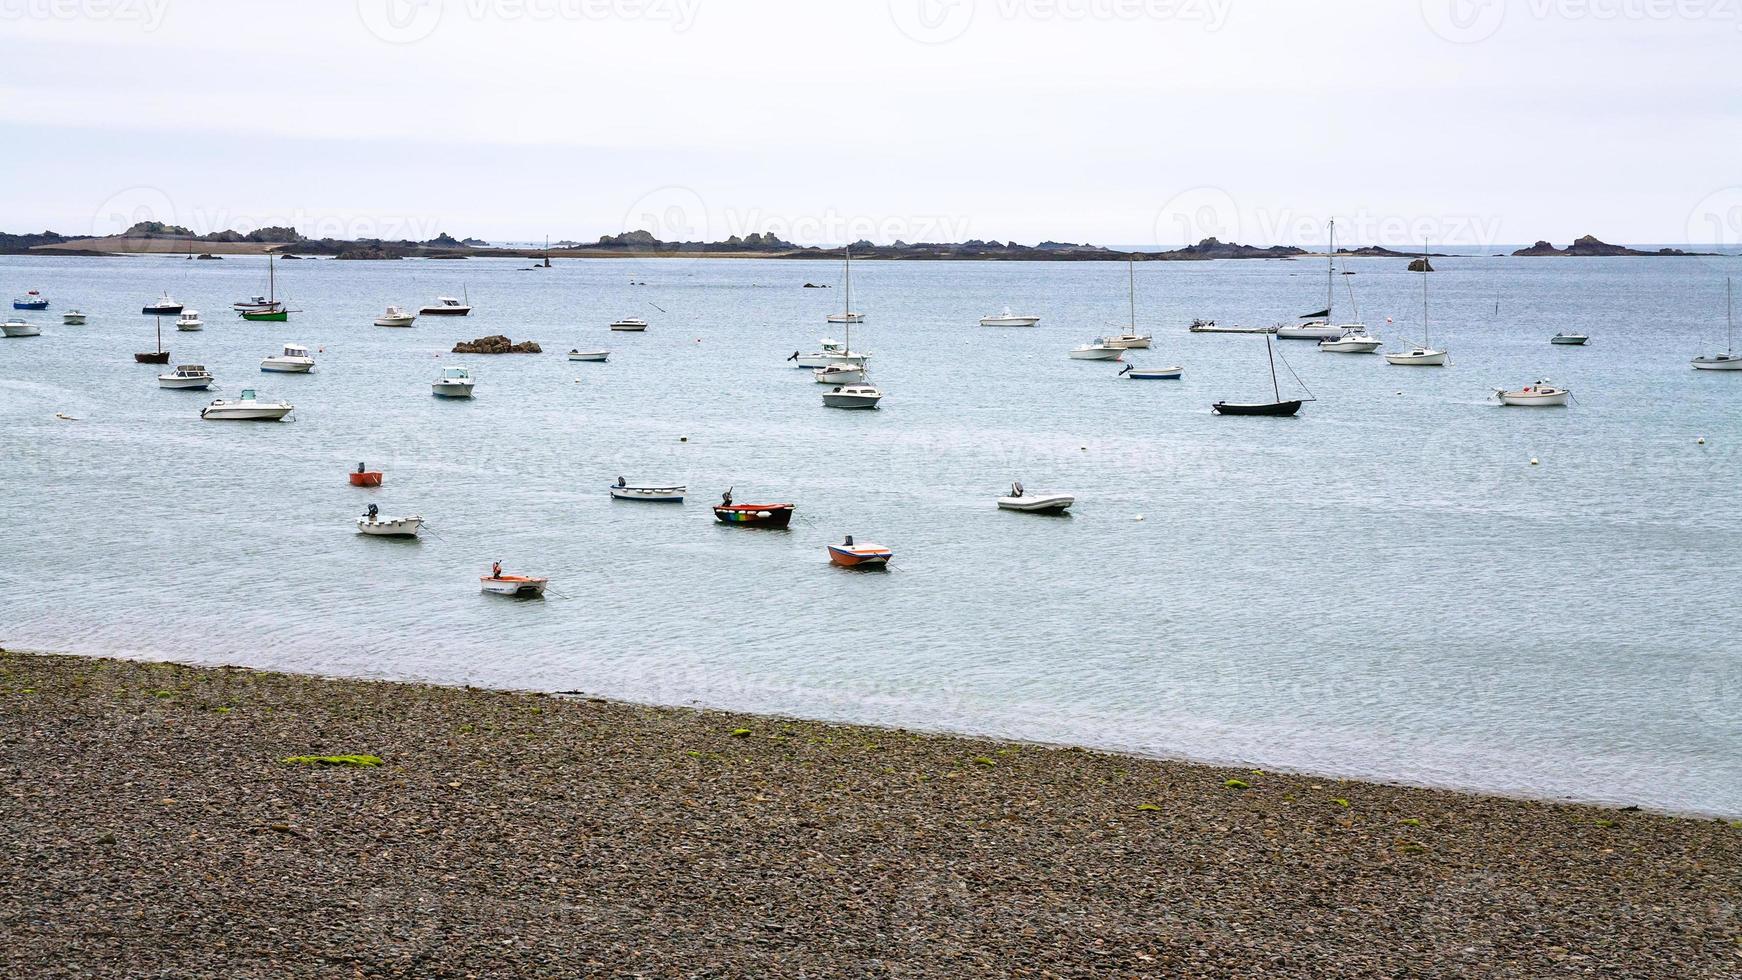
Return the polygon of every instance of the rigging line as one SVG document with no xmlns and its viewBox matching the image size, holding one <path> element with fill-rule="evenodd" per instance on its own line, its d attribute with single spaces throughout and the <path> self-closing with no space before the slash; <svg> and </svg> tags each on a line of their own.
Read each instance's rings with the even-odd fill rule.
<svg viewBox="0 0 1742 980">
<path fill-rule="evenodd" d="M 1281 360 L 1296 383 L 1307 393 L 1309 400 L 1317 400 L 1311 391 L 1293 370 L 1292 367 L 1280 351 L 1280 344 L 1277 355 Z"/>
</svg>

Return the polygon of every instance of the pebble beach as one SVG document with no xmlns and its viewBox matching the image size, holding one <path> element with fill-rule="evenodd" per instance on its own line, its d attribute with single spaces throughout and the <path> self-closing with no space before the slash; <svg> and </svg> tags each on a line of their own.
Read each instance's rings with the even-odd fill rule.
<svg viewBox="0 0 1742 980">
<path fill-rule="evenodd" d="M 1484 796 L 793 719 L 625 704 L 592 697 L 310 677 L 246 670 L 7 652 L 0 655 L 0 760 L 7 790 L 0 806 L 0 972 L 15 977 L 641 976 L 678 977 L 1711 977 L 1742 976 L 1742 826 L 1724 820 Z"/>
</svg>

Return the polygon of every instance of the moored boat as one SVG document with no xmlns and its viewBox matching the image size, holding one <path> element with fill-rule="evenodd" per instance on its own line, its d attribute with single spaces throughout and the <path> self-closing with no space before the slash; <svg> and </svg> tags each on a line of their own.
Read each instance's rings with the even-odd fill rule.
<svg viewBox="0 0 1742 980">
<path fill-rule="evenodd" d="M 201 419 L 212 420 L 275 421 L 281 420 L 293 410 L 294 406 L 286 402 L 268 402 L 258 400 L 254 389 L 243 389 L 236 400 L 217 399 L 200 410 Z"/>
<path fill-rule="evenodd" d="M 852 535 L 847 535 L 841 545 L 829 544 L 827 550 L 831 561 L 836 565 L 844 567 L 861 567 L 876 568 L 886 566 L 893 556 L 892 551 L 884 546 L 868 542 L 864 543 L 856 543 Z"/>
<path fill-rule="evenodd" d="M 609 350 L 601 349 L 586 350 L 572 349 L 567 356 L 568 360 L 580 362 L 606 362 L 610 354 Z"/>
<path fill-rule="evenodd" d="M 438 296 L 434 304 L 423 306 L 418 313 L 427 316 L 468 316 L 473 309 L 469 304 L 469 295 L 465 301 L 448 296 Z"/>
<path fill-rule="evenodd" d="M 28 291 L 24 297 L 15 298 L 12 305 L 15 310 L 39 311 L 48 309 L 49 301 L 39 291 L 34 289 Z"/>
<path fill-rule="evenodd" d="M 1028 492 L 1019 481 L 1012 485 L 1009 495 L 997 498 L 997 505 L 999 509 L 1031 513 L 1043 513 L 1062 514 L 1074 504 L 1074 495 L 1060 493 Z"/>
<path fill-rule="evenodd" d="M 732 490 L 728 489 L 722 496 L 722 502 L 712 508 L 715 518 L 719 523 L 743 527 L 784 528 L 789 525 L 796 506 L 790 503 L 738 504 L 733 503 Z"/>
<path fill-rule="evenodd" d="M 682 485 L 650 484 L 629 485 L 624 477 L 619 477 L 617 481 L 609 487 L 610 495 L 615 499 L 671 503 L 683 503 L 686 487 Z"/>
<path fill-rule="evenodd" d="M 170 353 L 162 348 L 161 339 L 161 317 L 157 317 L 155 322 L 156 326 L 156 350 L 152 352 L 138 352 L 133 355 L 136 362 L 140 363 L 161 364 L 167 364 Z"/>
<path fill-rule="evenodd" d="M 1726 279 L 1726 347 L 1724 351 L 1716 354 L 1697 356 L 1691 360 L 1692 368 L 1699 370 L 1742 371 L 1742 356 L 1734 353 L 1732 336 L 1733 330 L 1733 302 L 1731 280 Z"/>
<path fill-rule="evenodd" d="M 1346 324 L 1340 336 L 1334 339 L 1319 340 L 1318 347 L 1321 351 L 1345 353 L 1368 354 L 1375 353 L 1382 344 L 1380 339 L 1370 334 L 1363 324 Z"/>
<path fill-rule="evenodd" d="M 1525 407 L 1548 407 L 1567 406 L 1571 391 L 1552 384 L 1545 380 L 1539 380 L 1533 384 L 1511 390 L 1496 387 L 1495 394 L 1501 405 Z"/>
<path fill-rule="evenodd" d="M 165 291 L 159 299 L 145 305 L 142 309 L 142 315 L 179 315 L 183 310 L 185 305 L 175 300 Z"/>
<path fill-rule="evenodd" d="M 865 370 L 862 365 L 836 364 L 813 369 L 813 376 L 816 382 L 823 384 L 836 385 L 864 382 L 865 378 Z"/>
<path fill-rule="evenodd" d="M 397 517 L 380 515 L 376 504 L 370 504 L 366 512 L 356 520 L 358 532 L 369 536 L 416 538 L 424 521 L 419 515 L 412 515 Z"/>
<path fill-rule="evenodd" d="M 1040 316 L 1014 314 L 1009 307 L 1005 307 L 1001 314 L 984 316 L 979 320 L 980 326 L 997 327 L 1030 327 L 1037 326 Z"/>
<path fill-rule="evenodd" d="M 412 326 L 418 315 L 408 313 L 396 305 L 389 305 L 383 314 L 374 319 L 373 324 L 377 326 L 400 328 Z"/>
<path fill-rule="evenodd" d="M 62 314 L 63 324 L 68 325 L 84 325 L 87 321 L 87 315 L 79 310 L 67 310 Z"/>
<path fill-rule="evenodd" d="M 1293 416 L 1302 408 L 1303 400 L 1284 400 L 1280 398 L 1279 382 L 1275 369 L 1275 350 L 1268 334 L 1264 337 L 1273 385 L 1274 401 L 1267 403 L 1238 403 L 1223 401 L 1212 404 L 1212 410 L 1215 414 L 1227 416 L 1254 416 L 1287 417 Z"/>
<path fill-rule="evenodd" d="M 647 330 L 648 324 L 646 320 L 634 317 L 625 317 L 612 322 L 609 326 L 610 331 L 625 332 L 643 332 Z"/>
<path fill-rule="evenodd" d="M 1094 360 L 1121 360 L 1125 349 L 1108 344 L 1104 338 L 1098 338 L 1092 343 L 1078 346 L 1068 351 L 1068 356 L 1073 359 Z"/>
<path fill-rule="evenodd" d="M 871 355 L 867 353 L 850 351 L 845 343 L 829 338 L 825 338 L 819 341 L 819 350 L 807 354 L 796 351 L 788 358 L 796 367 L 813 369 L 835 365 L 852 365 L 863 366 Z"/>
<path fill-rule="evenodd" d="M 548 584 L 548 578 L 507 574 L 502 572 L 500 562 L 495 562 L 490 575 L 480 576 L 480 588 L 484 593 L 524 598 L 530 598 L 542 596 Z"/>
<path fill-rule="evenodd" d="M 1559 332 L 1549 339 L 1552 345 L 1571 346 L 1583 346 L 1587 344 L 1590 338 L 1587 334 Z"/>
<path fill-rule="evenodd" d="M 1118 374 L 1136 380 L 1179 380 L 1183 374 L 1183 368 L 1179 366 L 1162 367 L 1158 368 L 1142 367 L 1126 364 Z"/>
<path fill-rule="evenodd" d="M 449 398 L 473 398 L 474 380 L 468 368 L 460 367 L 445 367 L 441 374 L 432 384 L 432 392 L 435 396 Z"/>
<path fill-rule="evenodd" d="M 356 469 L 348 474 L 348 479 L 351 486 L 364 487 L 378 487 L 383 483 L 384 474 L 380 471 L 374 471 L 368 470 L 363 462 L 359 462 Z"/>
<path fill-rule="evenodd" d="M 177 330 L 185 332 L 199 331 L 203 329 L 203 323 L 199 311 L 193 310 L 185 310 L 178 317 L 174 324 Z"/>
<path fill-rule="evenodd" d="M 870 384 L 859 383 L 838 386 L 823 394 L 823 406 L 843 409 L 876 409 L 883 395 L 881 390 Z"/>
<path fill-rule="evenodd" d="M 157 376 L 160 388 L 196 390 L 208 389 L 215 384 L 215 379 L 203 365 L 195 364 L 179 365 L 171 372 Z"/>
<path fill-rule="evenodd" d="M 269 356 L 261 361 L 262 372 L 289 373 L 309 373 L 315 365 L 314 359 L 310 356 L 308 348 L 298 345 L 285 344 L 281 354 Z"/>
<path fill-rule="evenodd" d="M 32 337 L 39 336 L 41 332 L 39 327 L 21 319 L 14 317 L 0 323 L 0 332 L 6 337 Z"/>
</svg>

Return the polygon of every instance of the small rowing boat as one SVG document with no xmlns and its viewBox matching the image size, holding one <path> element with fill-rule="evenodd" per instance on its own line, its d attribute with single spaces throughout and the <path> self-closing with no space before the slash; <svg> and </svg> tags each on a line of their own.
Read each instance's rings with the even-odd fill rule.
<svg viewBox="0 0 1742 980">
<path fill-rule="evenodd" d="M 730 487 L 722 496 L 722 502 L 712 508 L 718 523 L 745 527 L 788 528 L 796 506 L 790 503 L 734 504 Z"/>
</svg>

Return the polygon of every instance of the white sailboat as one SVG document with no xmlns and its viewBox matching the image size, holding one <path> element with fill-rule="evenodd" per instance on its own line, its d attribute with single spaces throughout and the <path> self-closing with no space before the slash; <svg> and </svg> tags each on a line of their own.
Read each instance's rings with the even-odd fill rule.
<svg viewBox="0 0 1742 980">
<path fill-rule="evenodd" d="M 846 264 L 844 308 L 847 312 L 842 321 L 846 331 L 842 357 L 822 367 L 856 369 L 858 377 L 847 383 L 836 384 L 822 395 L 824 407 L 854 409 L 875 409 L 884 395 L 880 389 L 866 380 L 864 362 L 866 355 L 856 355 L 851 348 L 851 325 L 855 322 L 862 322 L 862 318 L 851 312 L 850 273 L 850 244 L 846 249 Z M 818 376 L 817 381 L 824 382 L 823 378 Z"/>
<path fill-rule="evenodd" d="M 1712 355 L 1704 355 L 1693 358 L 1691 362 L 1693 368 L 1700 370 L 1742 370 L 1742 356 L 1734 353 L 1732 340 L 1733 324 L 1733 293 L 1731 280 L 1726 278 L 1726 347 L 1723 352 Z"/>
<path fill-rule="evenodd" d="M 1139 333 L 1135 325 L 1135 297 L 1134 258 L 1128 258 L 1128 278 L 1129 324 L 1125 332 L 1100 339 L 1106 345 L 1123 349 L 1148 349 L 1151 345 L 1152 335 Z"/>
<path fill-rule="evenodd" d="M 1274 333 L 1279 340 L 1310 340 L 1314 341 L 1337 340 L 1343 337 L 1350 327 L 1361 326 L 1357 324 L 1335 325 L 1332 321 L 1336 275 L 1335 266 L 1335 240 L 1334 219 L 1329 222 L 1329 245 L 1327 259 L 1327 303 L 1323 311 L 1303 315 L 1304 323 L 1278 326 Z"/>
<path fill-rule="evenodd" d="M 851 309 L 850 255 L 851 244 L 845 248 L 845 267 L 844 282 L 845 302 L 843 312 L 826 316 L 826 322 L 835 325 L 847 325 L 864 322 L 864 315 Z"/>
<path fill-rule="evenodd" d="M 1425 241 L 1422 259 L 1423 333 L 1422 343 L 1402 352 L 1388 352 L 1383 355 L 1388 363 L 1395 365 L 1414 366 L 1444 366 L 1447 362 L 1448 351 L 1432 347 L 1428 337 L 1429 322 L 1428 305 L 1428 264 L 1427 247 Z"/>
</svg>

